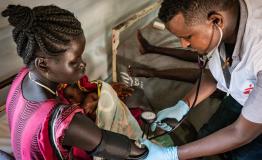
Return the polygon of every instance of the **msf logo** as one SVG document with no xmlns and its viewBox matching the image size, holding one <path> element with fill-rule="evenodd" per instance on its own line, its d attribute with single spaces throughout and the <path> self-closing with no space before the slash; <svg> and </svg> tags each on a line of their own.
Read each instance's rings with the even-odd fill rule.
<svg viewBox="0 0 262 160">
<path fill-rule="evenodd" d="M 254 84 L 250 83 L 252 84 L 248 84 L 250 85 L 246 88 L 245 88 L 243 93 L 246 95 L 249 95 L 253 89 L 254 88 Z"/>
</svg>

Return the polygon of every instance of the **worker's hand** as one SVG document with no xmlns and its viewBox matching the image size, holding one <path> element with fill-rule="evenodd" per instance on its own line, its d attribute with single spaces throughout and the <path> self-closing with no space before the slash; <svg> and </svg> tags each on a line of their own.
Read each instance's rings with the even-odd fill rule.
<svg viewBox="0 0 262 160">
<path fill-rule="evenodd" d="M 153 143 L 148 140 L 143 139 L 140 143 L 144 145 L 148 148 L 149 151 L 148 156 L 144 159 L 147 160 L 179 160 L 178 158 L 177 147 L 162 147 Z"/>
<path fill-rule="evenodd" d="M 190 108 L 189 107 L 184 101 L 180 100 L 175 106 L 168 108 L 165 109 L 159 112 L 158 111 L 157 118 L 152 124 L 151 127 L 152 132 L 153 130 L 154 132 L 157 126 L 163 129 L 164 130 L 169 131 L 173 128 L 167 124 L 162 122 L 163 120 L 168 119 L 177 119 L 175 120 L 180 121 L 188 112 Z"/>
</svg>

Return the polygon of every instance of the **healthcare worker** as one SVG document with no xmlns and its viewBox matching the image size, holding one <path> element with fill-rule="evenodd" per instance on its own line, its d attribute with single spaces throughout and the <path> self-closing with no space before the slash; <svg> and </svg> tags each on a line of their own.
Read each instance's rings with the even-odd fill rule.
<svg viewBox="0 0 262 160">
<path fill-rule="evenodd" d="M 176 147 L 161 147 L 154 144 L 147 140 L 142 141 L 150 151 L 147 160 L 178 160 L 209 156 L 222 153 L 226 153 L 227 159 L 242 160 L 257 160 L 262 159 L 262 97 L 262 0 L 164 0 L 159 13 L 159 17 L 166 25 L 169 31 L 180 39 L 181 46 L 185 48 L 189 47 L 208 59 L 208 65 L 212 75 L 204 73 L 201 81 L 196 103 L 192 107 L 197 91 L 197 83 L 188 94 L 174 106 L 164 109 L 157 114 L 157 119 L 152 126 L 153 131 L 158 126 L 162 126 L 163 129 L 169 130 L 172 128 L 162 121 L 167 118 L 175 119 L 179 121 L 187 114 L 190 108 L 194 107 L 214 92 L 217 88 L 227 93 L 216 113 L 211 118 L 199 131 L 200 139 L 191 143 Z"/>
</svg>

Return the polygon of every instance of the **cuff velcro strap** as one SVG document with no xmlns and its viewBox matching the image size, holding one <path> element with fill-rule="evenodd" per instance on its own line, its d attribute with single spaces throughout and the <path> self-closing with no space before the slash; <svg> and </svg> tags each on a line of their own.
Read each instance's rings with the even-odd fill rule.
<svg viewBox="0 0 262 160">
<path fill-rule="evenodd" d="M 114 159 L 118 160 L 123 159 L 127 159 L 129 155 L 131 150 L 131 146 L 130 139 L 127 137 L 123 135 L 108 131 L 103 130 L 102 133 L 102 138 L 101 142 L 94 152 L 91 154 L 94 156 L 103 157 L 109 159 Z"/>
</svg>

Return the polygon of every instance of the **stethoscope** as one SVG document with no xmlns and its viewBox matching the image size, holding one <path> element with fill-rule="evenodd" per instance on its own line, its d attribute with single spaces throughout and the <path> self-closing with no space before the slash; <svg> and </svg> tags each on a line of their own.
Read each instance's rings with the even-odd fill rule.
<svg viewBox="0 0 262 160">
<path fill-rule="evenodd" d="M 152 137 L 148 137 L 150 133 L 150 127 L 154 121 L 155 121 L 157 117 L 155 113 L 150 111 L 143 112 L 141 115 L 141 118 L 143 122 L 143 131 L 142 138 L 145 138 L 145 134 L 147 139 L 152 140 L 165 135 L 169 134 L 175 130 L 181 125 L 188 116 L 191 109 L 190 109 L 188 113 L 170 130 L 158 135 L 156 135 Z M 198 61 L 200 70 L 199 79 L 197 84 L 197 88 L 195 97 L 192 106 L 189 108 L 192 108 L 196 104 L 198 97 L 200 87 L 202 78 L 203 71 L 205 68 L 209 60 L 210 59 L 203 59 L 203 57 L 199 56 L 198 59 L 199 59 Z"/>
<path fill-rule="evenodd" d="M 188 113 L 170 130 L 158 135 L 156 135 L 152 137 L 148 137 L 150 132 L 150 127 L 157 117 L 155 113 L 153 112 L 149 112 L 149 111 L 141 113 L 141 118 L 144 124 L 142 138 L 143 139 L 145 134 L 147 139 L 152 140 L 165 135 L 169 134 L 178 128 L 187 118 L 189 114 L 192 109 L 190 109 Z M 213 54 L 218 47 L 221 41 L 222 41 L 223 33 L 221 28 L 215 24 L 214 25 L 218 27 L 220 33 L 220 37 L 219 41 L 216 46 L 210 52 L 204 56 L 202 55 L 198 55 L 198 63 L 200 72 L 198 80 L 196 94 L 193 102 L 190 108 L 193 108 L 195 105 L 197 101 L 201 83 L 203 72 L 206 67 L 207 64 L 211 58 Z M 209 49 L 214 36 L 214 29 L 213 29 L 211 37 L 211 41 L 210 39 L 207 49 L 208 47 Z"/>
</svg>

